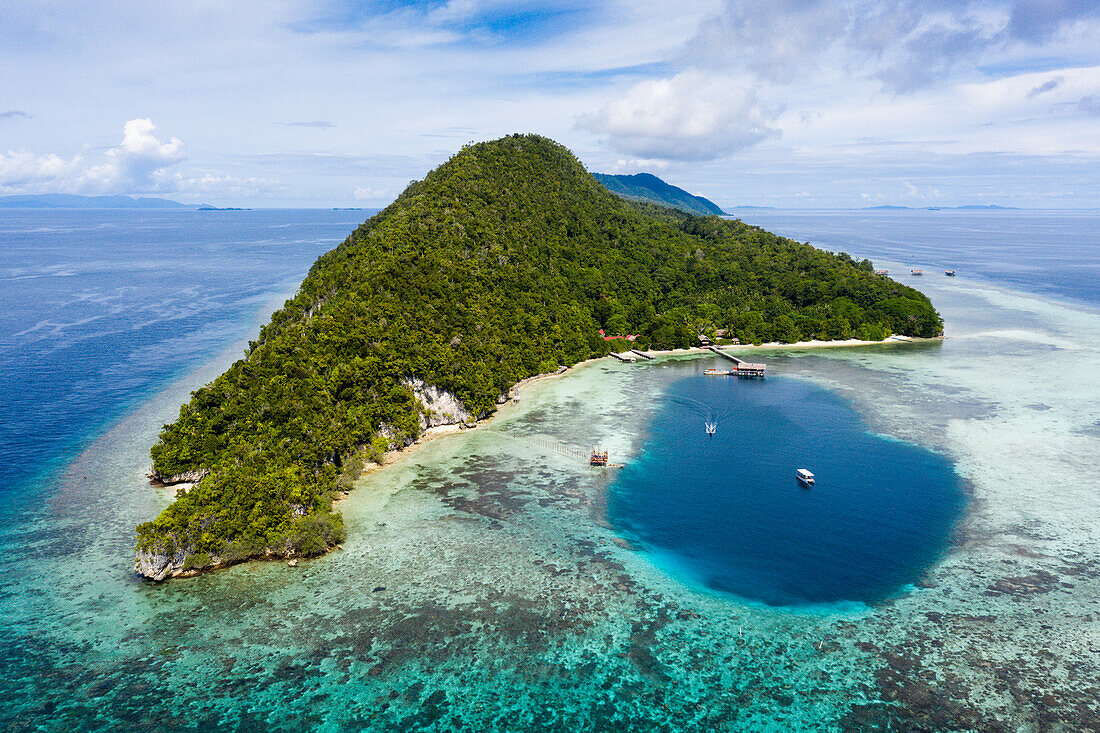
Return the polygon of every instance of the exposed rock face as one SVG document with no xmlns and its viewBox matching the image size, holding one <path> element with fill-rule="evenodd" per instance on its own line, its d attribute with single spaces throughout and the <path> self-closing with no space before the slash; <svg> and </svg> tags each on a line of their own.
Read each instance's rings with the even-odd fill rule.
<svg viewBox="0 0 1100 733">
<path fill-rule="evenodd" d="M 154 471 L 151 471 L 147 474 L 152 481 L 165 486 L 169 486 L 183 483 L 196 484 L 209 473 L 209 469 L 196 469 L 191 471 L 165 476 Z"/>
<path fill-rule="evenodd" d="M 186 554 L 181 550 L 172 555 L 137 550 L 135 561 L 135 569 L 140 575 L 158 582 L 165 580 L 169 576 L 176 575 L 182 572 Z"/>
<path fill-rule="evenodd" d="M 419 378 L 406 378 L 401 382 L 412 391 L 417 399 L 424 407 L 427 413 L 420 416 L 420 426 L 422 430 L 430 427 L 471 422 L 475 418 L 455 395 L 432 385 L 427 385 Z"/>
</svg>

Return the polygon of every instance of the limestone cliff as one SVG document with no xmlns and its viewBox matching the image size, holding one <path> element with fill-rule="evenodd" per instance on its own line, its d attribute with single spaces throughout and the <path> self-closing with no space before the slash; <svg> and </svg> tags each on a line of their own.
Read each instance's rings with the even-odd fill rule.
<svg viewBox="0 0 1100 733">
<path fill-rule="evenodd" d="M 442 425 L 463 424 L 474 421 L 475 416 L 470 413 L 462 402 L 452 393 L 432 385 L 427 385 L 421 378 L 408 378 L 401 380 L 403 384 L 411 390 L 424 409 L 419 418 L 421 430 Z"/>
</svg>

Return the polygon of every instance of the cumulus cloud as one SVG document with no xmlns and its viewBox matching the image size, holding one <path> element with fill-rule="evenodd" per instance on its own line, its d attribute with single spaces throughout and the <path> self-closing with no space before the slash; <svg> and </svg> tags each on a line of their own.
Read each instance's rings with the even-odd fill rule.
<svg viewBox="0 0 1100 733">
<path fill-rule="evenodd" d="M 244 197 L 279 191 L 281 185 L 270 179 L 255 177 L 238 178 L 211 172 L 187 176 L 177 169 L 184 159 L 183 142 L 174 137 L 166 140 L 156 137 L 156 127 L 150 119 L 139 118 L 124 123 L 122 142 L 101 152 L 94 152 L 86 145 L 82 152 L 67 158 L 57 154 L 36 155 L 27 151 L 10 151 L 6 154 L 0 153 L 0 194 L 68 193 L 83 194 L 182 194 Z"/>
<path fill-rule="evenodd" d="M 151 119 L 133 119 L 125 123 L 123 141 L 119 146 L 109 149 L 106 154 L 106 161 L 89 169 L 86 177 L 93 184 L 109 190 L 151 191 L 160 190 L 169 180 L 168 169 L 183 159 L 182 141 L 173 137 L 167 142 L 159 140 L 153 133 L 156 128 Z"/>
<path fill-rule="evenodd" d="M 764 105 L 753 90 L 734 84 L 727 79 L 704 74 L 697 70 L 688 70 L 669 79 L 644 81 L 634 86 L 626 95 L 607 104 L 598 112 L 580 116 L 578 127 L 606 136 L 606 143 L 617 151 L 641 158 L 686 161 L 714 159 L 758 143 L 779 134 L 771 125 L 780 112 Z"/>
<path fill-rule="evenodd" d="M 69 161 L 55 154 L 38 156 L 26 151 L 10 151 L 6 155 L 0 152 L 0 191 L 7 193 L 37 193 L 47 191 L 70 192 L 74 190 L 73 183 L 78 179 L 83 168 L 84 160 L 78 155 Z"/>
<path fill-rule="evenodd" d="M 12 151 L 0 155 L 0 190 L 11 193 L 65 192 L 70 193 L 149 193 L 175 190 L 180 179 L 170 169 L 183 159 L 182 142 L 176 137 L 164 142 L 154 135 L 155 126 L 150 119 L 135 119 L 125 122 L 122 143 L 105 151 L 101 156 L 90 157 L 82 153 L 67 159 L 57 154 L 35 155 L 26 151 Z"/>
</svg>

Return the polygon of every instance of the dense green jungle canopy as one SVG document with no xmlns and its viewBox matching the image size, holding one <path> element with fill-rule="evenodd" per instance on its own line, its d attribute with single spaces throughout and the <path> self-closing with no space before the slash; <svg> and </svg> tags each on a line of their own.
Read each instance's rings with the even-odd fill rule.
<svg viewBox="0 0 1100 733">
<path fill-rule="evenodd" d="M 295 297 L 276 312 L 240 361 L 195 394 L 151 450 L 155 471 L 164 476 L 205 469 L 211 472 L 154 520 L 138 527 L 138 550 L 187 557 L 187 565 L 196 569 L 262 555 L 321 552 L 342 539 L 343 527 L 331 504 L 337 487 L 355 479 L 367 457 L 419 434 L 422 407 L 403 381 L 413 377 L 454 393 L 475 416 L 488 413 L 514 382 L 607 353 L 610 344 L 596 333 L 640 334 L 637 344 L 649 348 L 685 347 L 697 343 L 697 335 L 723 329 L 744 342 L 884 337 L 890 333 L 935 337 L 943 323 L 924 294 L 873 273 L 870 262 L 818 250 L 736 221 L 702 217 L 620 199 L 601 186 L 566 148 L 539 136 L 516 135 L 467 147 L 419 181 L 314 264 Z"/>
</svg>

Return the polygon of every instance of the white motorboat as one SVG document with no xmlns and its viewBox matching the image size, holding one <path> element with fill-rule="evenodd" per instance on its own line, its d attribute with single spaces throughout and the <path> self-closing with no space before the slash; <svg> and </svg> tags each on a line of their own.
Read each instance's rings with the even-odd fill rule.
<svg viewBox="0 0 1100 733">
<path fill-rule="evenodd" d="M 815 475 L 806 469 L 798 469 L 796 472 L 796 477 L 803 485 L 810 486 L 815 485 Z"/>
</svg>

